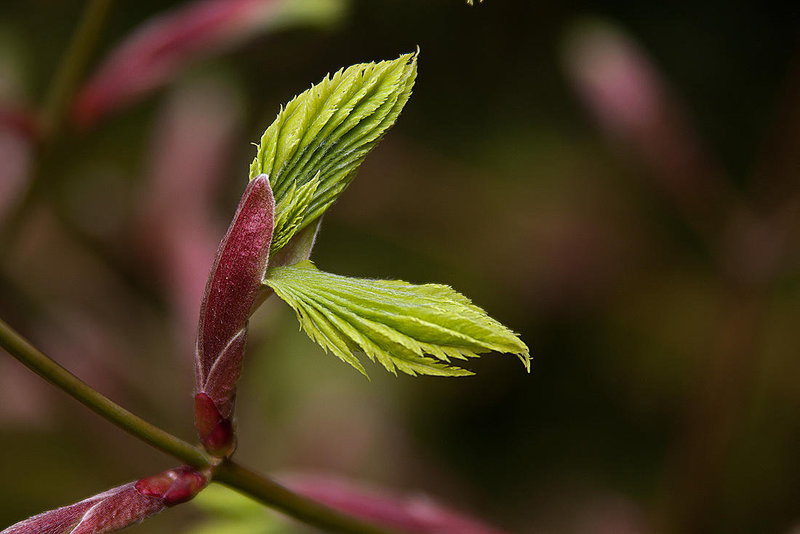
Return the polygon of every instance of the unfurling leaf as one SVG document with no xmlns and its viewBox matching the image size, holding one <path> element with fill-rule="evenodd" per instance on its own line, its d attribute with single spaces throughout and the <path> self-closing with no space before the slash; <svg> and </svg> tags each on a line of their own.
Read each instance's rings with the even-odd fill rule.
<svg viewBox="0 0 800 534">
<path fill-rule="evenodd" d="M 4 530 L 0 534 L 102 534 L 119 530 L 136 523 L 169 507 L 189 500 L 207 485 L 207 480 L 204 475 L 187 466 L 182 466 L 136 482 L 123 485 L 77 503 L 43 513 L 11 526 Z"/>
<path fill-rule="evenodd" d="M 250 169 L 250 179 L 262 174 L 268 175 L 276 201 L 276 229 L 272 248 L 275 253 L 298 232 L 318 219 L 348 185 L 366 155 L 394 123 L 409 97 L 416 77 L 416 54 L 405 54 L 396 60 L 354 65 L 325 78 L 290 101 L 264 133 Z"/>
<path fill-rule="evenodd" d="M 276 251 L 282 249 L 295 234 L 298 228 L 302 224 L 311 201 L 319 185 L 319 171 L 314 178 L 299 187 L 296 182 L 292 183 L 288 192 L 276 206 L 277 217 L 275 223 L 276 231 L 273 236 L 271 248 Z"/>
<path fill-rule="evenodd" d="M 274 223 L 274 200 L 266 176 L 260 176 L 251 181 L 245 191 L 229 228 L 218 249 L 202 301 L 196 351 L 196 383 L 195 412 L 196 426 L 202 442 L 209 452 L 219 456 L 227 456 L 233 452 L 234 440 L 231 422 L 237 382 L 239 377 L 246 338 L 247 322 L 260 290 L 266 269 Z"/>
<path fill-rule="evenodd" d="M 448 286 L 435 284 L 415 285 L 406 282 L 350 278 L 320 271 L 308 260 L 295 265 L 269 269 L 265 283 L 295 310 L 302 327 L 311 338 L 325 349 L 365 374 L 363 366 L 352 352 L 363 351 L 372 361 L 376 360 L 393 374 L 398 369 L 411 375 L 420 374 L 447 376 L 461 376 L 473 373 L 450 365 L 452 359 L 465 359 L 485 352 L 494 351 L 517 354 L 529 371 L 530 364 L 529 349 L 514 333 L 490 317 L 467 298 Z"/>
</svg>

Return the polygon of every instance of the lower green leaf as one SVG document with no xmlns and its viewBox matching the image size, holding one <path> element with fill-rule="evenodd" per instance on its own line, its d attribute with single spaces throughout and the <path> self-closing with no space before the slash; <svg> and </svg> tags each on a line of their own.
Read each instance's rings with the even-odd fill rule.
<svg viewBox="0 0 800 534">
<path fill-rule="evenodd" d="M 511 331 L 490 317 L 466 297 L 447 286 L 435 284 L 415 285 L 406 282 L 351 278 L 319 271 L 308 259 L 294 265 L 269 269 L 264 283 L 295 310 L 304 331 L 321 346 L 366 375 L 363 366 L 353 353 L 362 352 L 394 374 L 398 370 L 413 375 L 463 376 L 473 374 L 467 370 L 452 365 L 451 359 L 464 359 L 491 351 L 517 354 L 530 371 L 530 356 L 528 347 Z"/>
</svg>

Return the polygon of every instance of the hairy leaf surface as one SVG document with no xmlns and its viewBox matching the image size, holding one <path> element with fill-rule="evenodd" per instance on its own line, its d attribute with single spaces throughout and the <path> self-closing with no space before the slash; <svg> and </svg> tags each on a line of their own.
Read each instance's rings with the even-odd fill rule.
<svg viewBox="0 0 800 534">
<path fill-rule="evenodd" d="M 294 309 L 303 329 L 318 344 L 366 375 L 363 366 L 353 353 L 359 350 L 394 374 L 398 370 L 413 375 L 465 376 L 473 373 L 450 364 L 452 359 L 465 359 L 485 352 L 494 351 L 517 354 L 529 371 L 530 364 L 529 349 L 514 333 L 490 317 L 466 297 L 447 286 L 435 284 L 415 285 L 406 282 L 352 278 L 319 271 L 312 262 L 307 260 L 291 266 L 271 268 L 264 283 Z"/>
<path fill-rule="evenodd" d="M 271 250 L 277 251 L 296 233 L 315 221 L 337 198 L 353 178 L 357 169 L 367 154 L 394 123 L 409 97 L 416 77 L 416 53 L 401 55 L 397 60 L 359 64 L 340 70 L 297 96 L 284 107 L 263 135 L 250 169 L 250 179 L 262 174 L 268 174 L 276 204 L 276 228 Z"/>
</svg>

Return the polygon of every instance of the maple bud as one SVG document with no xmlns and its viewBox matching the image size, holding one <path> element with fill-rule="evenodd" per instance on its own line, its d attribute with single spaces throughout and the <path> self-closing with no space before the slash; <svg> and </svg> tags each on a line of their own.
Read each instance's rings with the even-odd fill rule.
<svg viewBox="0 0 800 534">
<path fill-rule="evenodd" d="M 209 452 L 220 457 L 230 456 L 234 448 L 234 435 L 231 421 L 238 378 L 240 373 L 245 344 L 248 318 L 255 303 L 265 275 L 274 225 L 274 200 L 267 175 L 259 175 L 250 182 L 245 191 L 230 226 L 219 247 L 207 283 L 201 307 L 196 350 L 196 380 L 195 413 L 196 427 L 201 441 Z"/>
<path fill-rule="evenodd" d="M 182 466 L 139 481 L 120 486 L 74 504 L 43 513 L 4 529 L 1 534 L 99 534 L 116 531 L 136 523 L 169 507 L 186 501 L 195 496 L 207 483 L 206 477 L 189 466 Z"/>
</svg>

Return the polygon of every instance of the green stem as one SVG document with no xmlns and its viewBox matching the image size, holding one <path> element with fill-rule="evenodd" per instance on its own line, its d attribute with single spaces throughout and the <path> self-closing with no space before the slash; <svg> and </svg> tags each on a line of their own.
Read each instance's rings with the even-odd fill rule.
<svg viewBox="0 0 800 534">
<path fill-rule="evenodd" d="M 111 7 L 112 0 L 91 0 L 86 7 L 65 54 L 48 89 L 43 106 L 42 115 L 42 126 L 45 139 L 49 140 L 58 135 L 70 104 L 81 80 L 97 43 L 102 29 Z"/>
<path fill-rule="evenodd" d="M 152 446 L 198 469 L 203 469 L 214 466 L 217 461 L 200 449 L 145 421 L 95 390 L 37 349 L 0 318 L 0 346 L 27 367 L 71 396 L 105 419 Z M 393 531 L 367 523 L 327 507 L 293 492 L 270 479 L 230 461 L 225 461 L 212 469 L 212 478 L 288 515 L 315 527 L 331 532 L 346 534 L 398 534 Z"/>
<path fill-rule="evenodd" d="M 102 417 L 136 437 L 162 451 L 200 469 L 208 467 L 214 463 L 210 456 L 188 443 L 149 423 L 123 408 L 92 388 L 67 370 L 34 347 L 0 318 L 0 346 L 30 369 L 83 404 Z"/>
<path fill-rule="evenodd" d="M 214 480 L 246 494 L 269 506 L 276 508 L 293 517 L 310 525 L 322 528 L 327 532 L 347 534 L 400 534 L 400 532 L 369 524 L 327 507 L 293 492 L 270 479 L 253 472 L 233 462 L 225 461 L 216 468 L 213 475 Z"/>
</svg>

